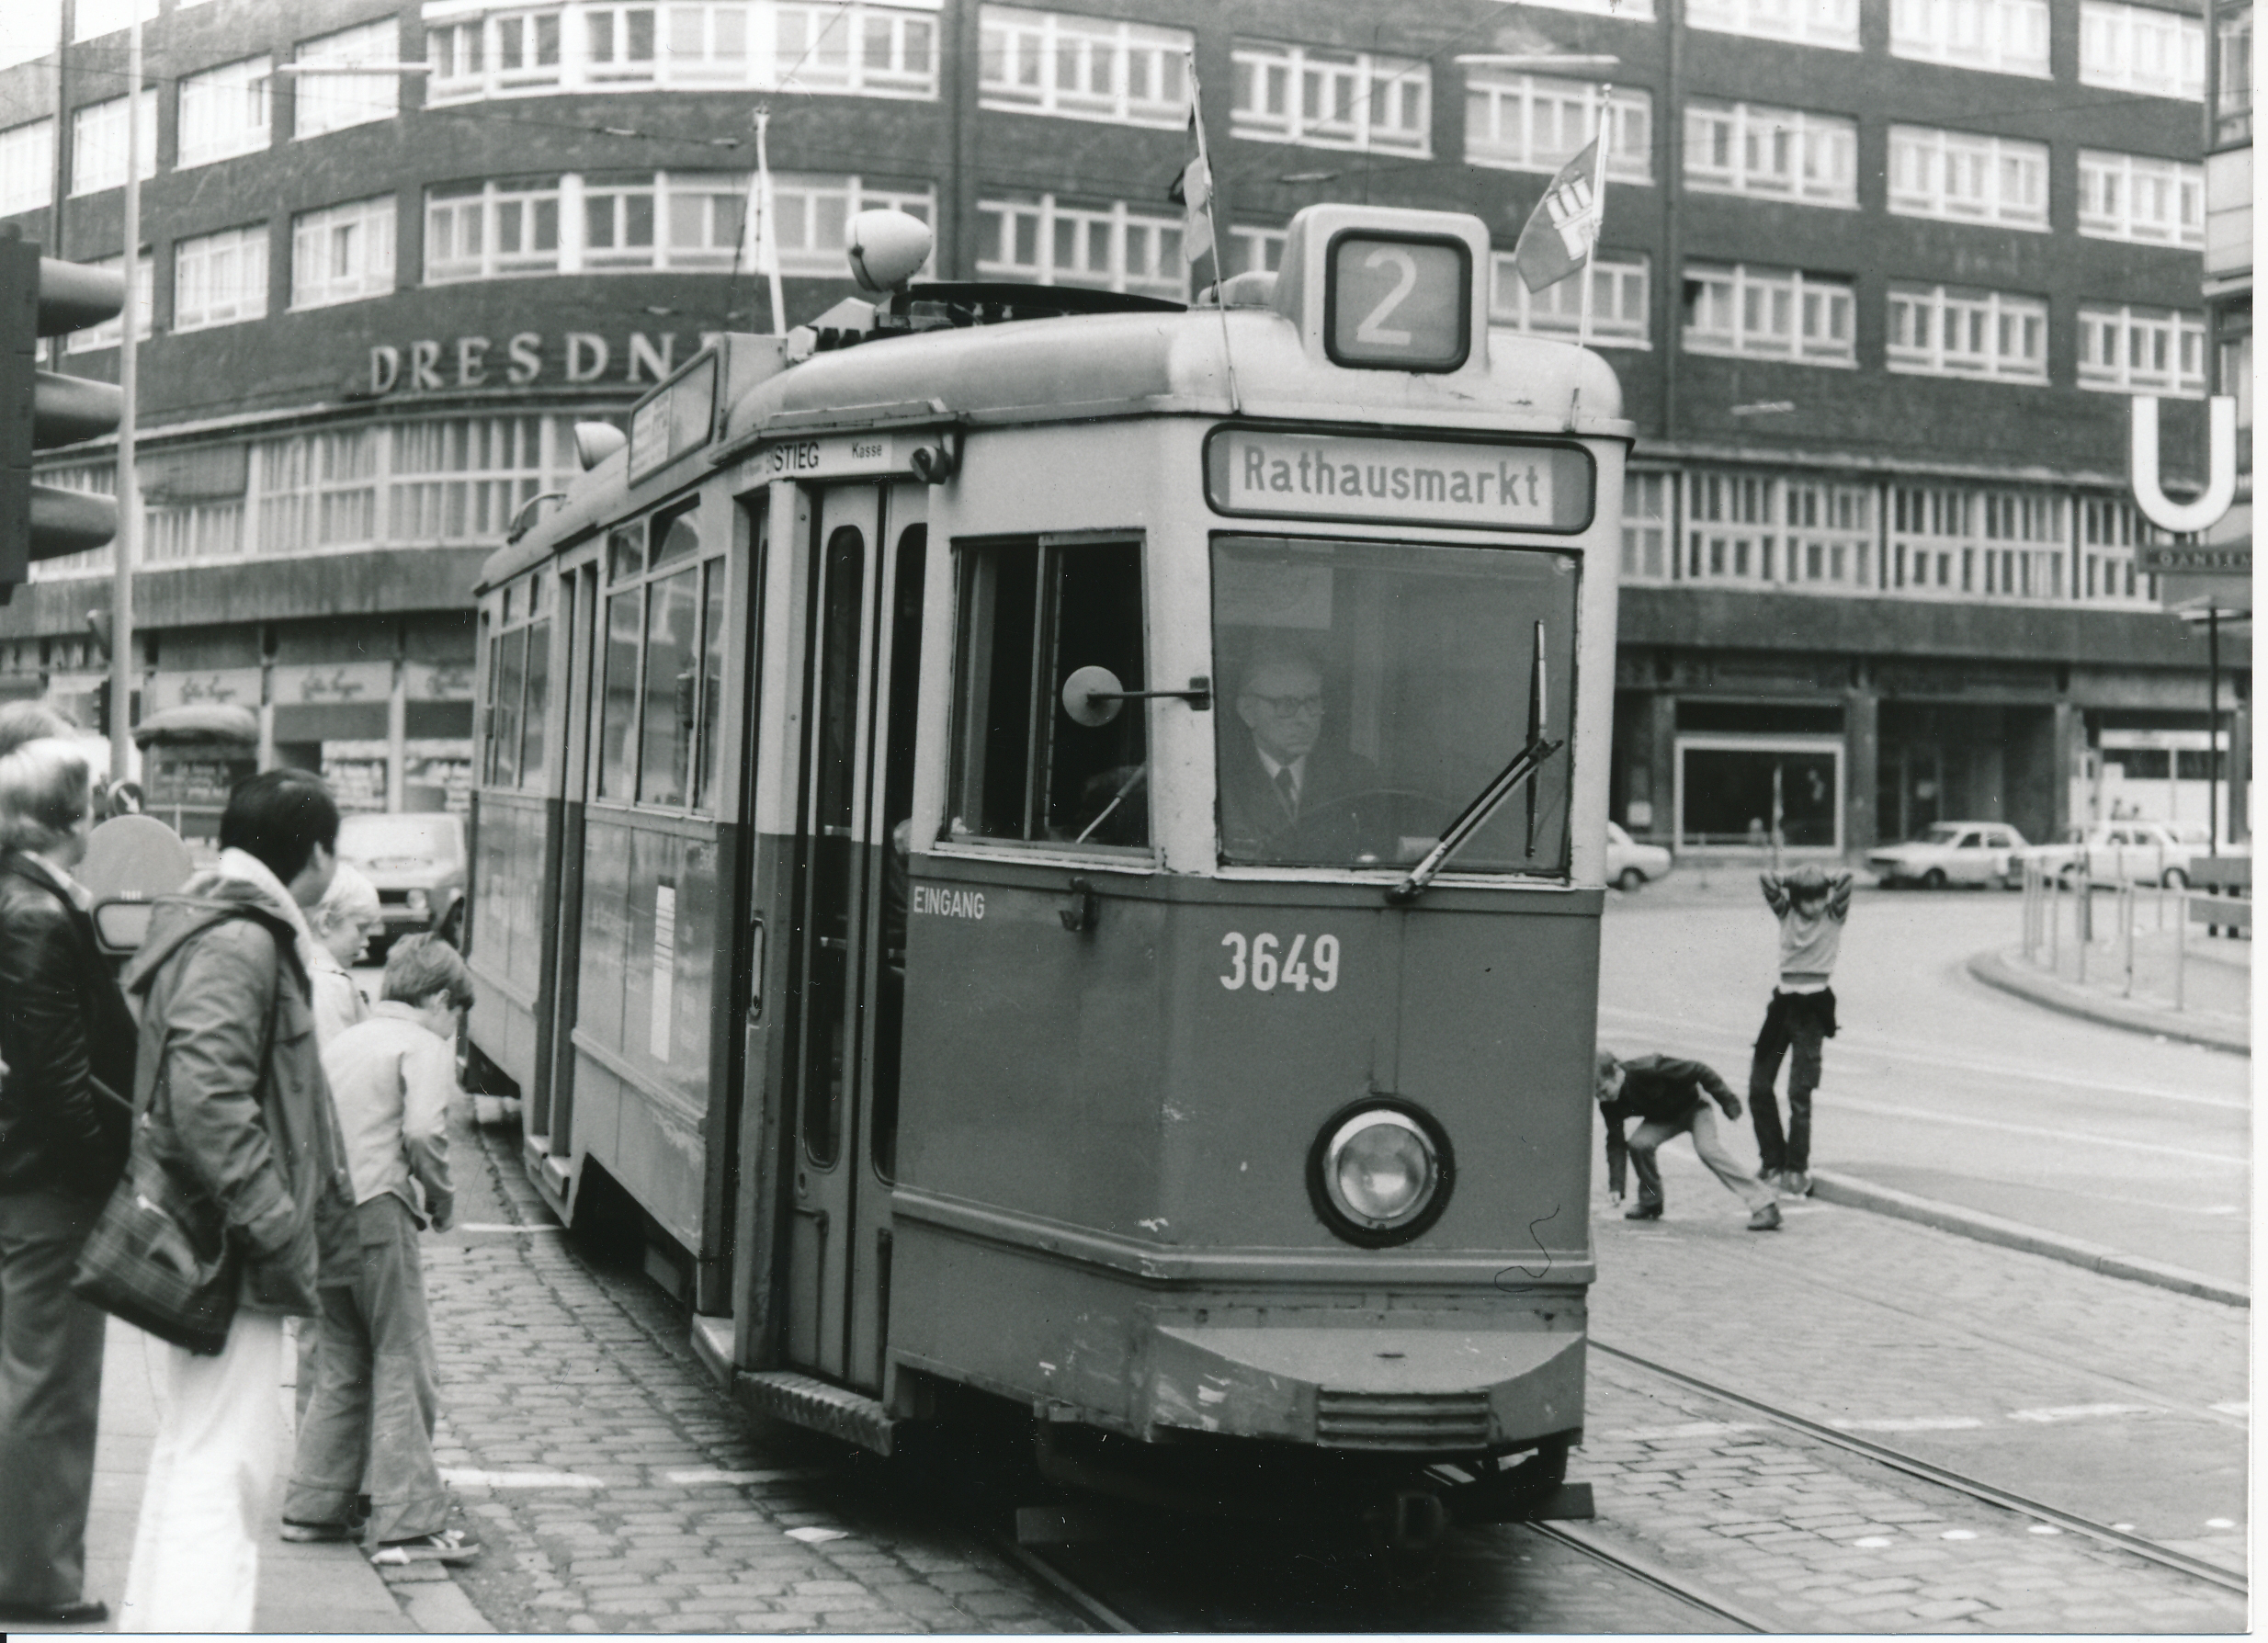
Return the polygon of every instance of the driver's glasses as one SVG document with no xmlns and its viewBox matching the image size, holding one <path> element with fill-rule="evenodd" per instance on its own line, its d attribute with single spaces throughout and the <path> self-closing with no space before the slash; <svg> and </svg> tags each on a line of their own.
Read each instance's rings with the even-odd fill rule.
<svg viewBox="0 0 2268 1643">
<path fill-rule="evenodd" d="M 1264 704 L 1278 720 L 1292 720 L 1303 717 L 1320 718 L 1323 711 L 1323 697 L 1320 695 L 1299 696 L 1270 696 L 1249 692 L 1246 698 Z"/>
</svg>

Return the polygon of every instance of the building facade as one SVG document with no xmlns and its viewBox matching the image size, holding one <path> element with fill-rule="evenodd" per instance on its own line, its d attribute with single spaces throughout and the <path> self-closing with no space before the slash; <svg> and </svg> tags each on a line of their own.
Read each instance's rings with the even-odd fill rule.
<svg viewBox="0 0 2268 1643">
<path fill-rule="evenodd" d="M 1694 848 L 1779 836 L 1790 848 L 1851 853 L 1941 817 L 1998 817 L 2037 837 L 2113 809 L 2203 820 L 2204 640 L 2159 611 L 2124 477 L 2127 394 L 2162 394 L 2169 482 L 2193 482 L 2221 323 L 2200 302 L 2206 24 L 2196 6 L 2102 0 L 1080 0 L 1050 8 L 967 0 L 68 0 L 50 36 L 11 39 L 0 74 L 0 218 L 72 260 L 121 262 L 129 6 L 147 17 L 142 153 L 140 711 L 225 699 L 257 708 L 264 760 L 320 765 L 358 803 L 415 808 L 460 791 L 471 726 L 471 572 L 518 510 L 573 474 L 572 424 L 612 417 L 714 332 L 774 325 L 747 223 L 755 111 L 768 108 L 776 249 L 791 323 L 844 296 L 843 224 L 859 208 L 894 205 L 933 222 L 937 277 L 1073 283 L 1184 298 L 1193 288 L 1167 187 L 1189 157 L 1188 99 L 1201 84 L 1227 272 L 1271 266 L 1298 208 L 1345 198 L 1477 212 L 1496 233 L 1491 300 L 1503 329 L 1573 335 L 1583 323 L 1620 372 L 1640 437 L 1627 500 L 1613 812 L 1636 833 Z M 44 564 L 0 617 L 0 691 L 83 697 L 96 677 L 84 616 L 104 601 L 108 551 Z M 1553 174 L 1592 138 L 1610 77 L 1604 244 L 1589 274 L 1532 294 L 1511 269 L 1511 246 Z M 116 458 L 96 446 L 57 455 L 60 482 L 111 489 Z M 116 334 L 71 338 L 62 368 L 113 375 Z"/>
</svg>

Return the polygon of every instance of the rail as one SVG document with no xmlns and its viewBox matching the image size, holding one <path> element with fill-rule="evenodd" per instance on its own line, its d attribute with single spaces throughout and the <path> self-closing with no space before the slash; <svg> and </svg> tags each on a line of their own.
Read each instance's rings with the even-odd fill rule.
<svg viewBox="0 0 2268 1643">
<path fill-rule="evenodd" d="M 2136 936 L 2147 921 L 2158 933 L 2172 932 L 2171 1003 L 2177 1012 L 2188 1009 L 2191 925 L 2203 925 L 2206 937 L 2251 935 L 2251 899 L 2220 892 L 2250 882 L 2249 862 L 2241 873 L 2228 870 L 2231 863 L 2199 859 L 2183 869 L 2161 870 L 2151 882 L 2131 875 L 2098 879 L 2083 855 L 2070 866 L 2053 869 L 2035 859 L 2023 863 L 2022 955 L 2025 962 L 2059 976 L 2065 973 L 2065 948 L 2070 947 L 2074 978 L 2080 985 L 2115 986 L 2122 998 L 2136 997 Z M 2191 874 L 2214 886 L 2210 889 L 2193 887 Z"/>
</svg>

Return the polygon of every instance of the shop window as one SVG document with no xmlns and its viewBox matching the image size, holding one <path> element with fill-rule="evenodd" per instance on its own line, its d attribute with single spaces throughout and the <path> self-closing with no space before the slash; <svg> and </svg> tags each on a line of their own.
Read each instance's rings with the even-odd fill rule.
<svg viewBox="0 0 2268 1643">
<path fill-rule="evenodd" d="M 1128 692 L 1145 689 L 1140 546 L 1131 541 L 1047 546 L 1027 538 L 960 549 L 961 597 L 950 833 L 954 836 L 1074 846 L 1148 844 L 1147 704 L 1125 702 L 1107 724 L 1092 727 L 1074 720 L 1061 700 L 1065 680 L 1079 667 L 1106 667 Z"/>
<path fill-rule="evenodd" d="M 1677 742 L 1677 846 L 1838 850 L 1842 843 L 1842 744 L 1838 742 L 1765 737 L 1680 737 Z"/>
</svg>

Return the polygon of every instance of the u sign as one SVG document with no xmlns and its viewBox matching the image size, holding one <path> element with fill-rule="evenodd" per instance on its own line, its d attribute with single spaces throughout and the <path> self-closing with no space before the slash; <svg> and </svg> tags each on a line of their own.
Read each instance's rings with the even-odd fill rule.
<svg viewBox="0 0 2268 1643">
<path fill-rule="evenodd" d="M 1454 371 L 1465 363 L 1470 346 L 1471 252 L 1461 240 L 1350 231 L 1332 239 L 1328 255 L 1326 343 L 1331 359 L 1339 366 L 1425 371 Z"/>
</svg>

